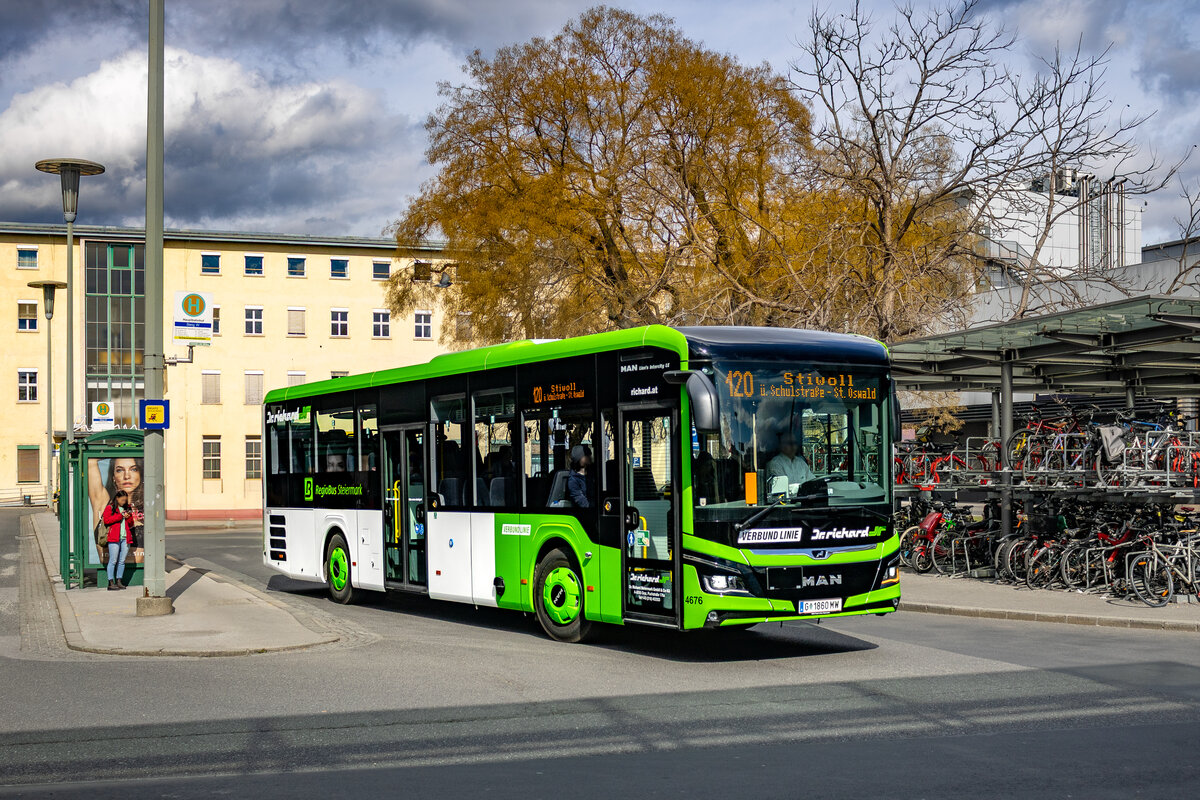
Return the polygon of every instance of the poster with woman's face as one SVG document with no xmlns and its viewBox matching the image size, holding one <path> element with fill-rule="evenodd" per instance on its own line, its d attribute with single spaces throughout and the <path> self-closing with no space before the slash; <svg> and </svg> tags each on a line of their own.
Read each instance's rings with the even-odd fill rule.
<svg viewBox="0 0 1200 800">
<path fill-rule="evenodd" d="M 135 540 L 134 547 L 142 547 L 141 539 L 144 522 L 143 460 L 139 457 L 89 458 L 88 481 L 88 491 L 91 503 L 92 519 L 89 553 L 90 562 L 94 564 L 102 563 L 95 533 L 96 527 L 101 521 L 104 507 L 114 502 L 117 491 L 124 491 L 128 497 L 127 503 L 134 521 Z M 132 563 L 132 556 L 127 560 Z"/>
</svg>

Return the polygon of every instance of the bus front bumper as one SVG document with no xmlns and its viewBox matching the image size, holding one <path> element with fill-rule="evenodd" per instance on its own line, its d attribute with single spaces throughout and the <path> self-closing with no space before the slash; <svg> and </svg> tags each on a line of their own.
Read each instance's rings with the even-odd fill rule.
<svg viewBox="0 0 1200 800">
<path fill-rule="evenodd" d="M 889 565 L 880 566 L 880 574 L 867 591 L 840 597 L 836 590 L 827 591 L 828 600 L 799 599 L 753 596 L 742 593 L 715 593 L 705 590 L 694 566 L 685 563 L 683 570 L 684 629 L 713 628 L 751 625 L 766 622 L 816 619 L 858 615 L 891 613 L 897 609 L 901 594 L 898 572 Z"/>
</svg>

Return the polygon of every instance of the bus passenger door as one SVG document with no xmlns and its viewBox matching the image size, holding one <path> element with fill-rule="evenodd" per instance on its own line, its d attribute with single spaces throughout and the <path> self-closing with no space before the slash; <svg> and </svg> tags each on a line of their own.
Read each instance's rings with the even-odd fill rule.
<svg viewBox="0 0 1200 800">
<path fill-rule="evenodd" d="M 623 411 L 621 415 L 621 446 L 618 458 L 623 509 L 624 550 L 623 592 L 626 619 L 677 626 L 679 622 L 679 593 L 678 580 L 679 530 L 677 519 L 678 488 L 675 484 L 678 471 L 675 454 L 673 413 L 658 409 L 646 411 Z"/>
<path fill-rule="evenodd" d="M 427 582 L 426 576 L 424 495 L 425 477 L 424 426 L 383 429 L 385 498 L 385 582 L 395 587 L 424 587 Z"/>
</svg>

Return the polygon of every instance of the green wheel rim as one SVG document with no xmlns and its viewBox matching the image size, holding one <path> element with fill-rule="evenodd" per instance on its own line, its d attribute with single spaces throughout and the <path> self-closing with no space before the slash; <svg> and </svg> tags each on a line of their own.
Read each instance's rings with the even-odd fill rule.
<svg viewBox="0 0 1200 800">
<path fill-rule="evenodd" d="M 550 619 L 559 625 L 568 625 L 579 615 L 581 594 L 579 581 L 570 567 L 556 567 L 550 572 L 545 581 L 543 589 L 543 607 Z"/>
<path fill-rule="evenodd" d="M 347 556 L 343 548 L 339 547 L 335 547 L 330 555 L 329 562 L 329 577 L 331 585 L 335 590 L 340 592 L 346 587 L 349 573 Z"/>
</svg>

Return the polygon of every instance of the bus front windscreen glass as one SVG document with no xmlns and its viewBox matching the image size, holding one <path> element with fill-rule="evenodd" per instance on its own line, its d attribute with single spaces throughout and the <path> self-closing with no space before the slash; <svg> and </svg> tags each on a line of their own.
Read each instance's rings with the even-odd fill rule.
<svg viewBox="0 0 1200 800">
<path fill-rule="evenodd" d="M 720 431 L 693 435 L 693 497 L 698 519 L 724 508 L 770 505 L 791 506 L 859 505 L 889 500 L 885 455 L 887 379 L 885 373 L 858 367 L 783 362 L 718 362 L 714 363 L 712 376 L 720 398 Z"/>
</svg>

